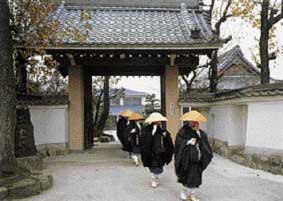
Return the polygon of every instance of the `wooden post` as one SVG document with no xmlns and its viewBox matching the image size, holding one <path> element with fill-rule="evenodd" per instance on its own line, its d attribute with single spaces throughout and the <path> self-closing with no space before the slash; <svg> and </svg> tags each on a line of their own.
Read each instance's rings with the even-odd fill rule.
<svg viewBox="0 0 283 201">
<path fill-rule="evenodd" d="M 89 149 L 92 148 L 94 141 L 93 124 L 93 120 L 92 93 L 92 77 L 89 67 L 87 70 L 85 67 L 84 72 L 84 119 L 84 143 L 85 149 Z"/>
<path fill-rule="evenodd" d="M 80 66 L 70 66 L 69 71 L 69 102 L 70 100 L 69 109 L 69 142 L 70 150 L 75 151 L 83 151 L 84 149 L 84 77 L 83 68 Z"/>
<path fill-rule="evenodd" d="M 171 66 L 165 67 L 164 77 L 163 79 L 161 88 L 165 88 L 165 93 L 163 94 L 166 106 L 166 117 L 168 118 L 167 127 L 168 131 L 171 133 L 173 138 L 175 139 L 175 137 L 179 129 L 179 123 L 180 111 L 178 102 L 179 98 L 179 94 L 178 79 L 179 71 L 178 66 L 173 65 L 175 66 Z"/>
</svg>

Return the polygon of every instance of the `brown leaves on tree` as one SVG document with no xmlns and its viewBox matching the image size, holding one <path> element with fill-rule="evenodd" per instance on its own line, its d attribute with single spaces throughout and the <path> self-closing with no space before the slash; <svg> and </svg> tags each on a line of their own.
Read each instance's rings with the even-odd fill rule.
<svg viewBox="0 0 283 201">
<path fill-rule="evenodd" d="M 62 46 L 66 39 L 80 42 L 88 39 L 88 32 L 91 28 L 88 22 L 91 18 L 90 13 L 86 10 L 81 10 L 81 23 L 84 27 L 86 31 L 83 34 L 78 28 L 74 27 L 67 28 L 63 30 L 58 20 L 53 17 L 54 12 L 58 9 L 59 4 L 56 4 L 56 1 L 48 0 L 10 0 L 10 8 L 12 13 L 11 17 L 13 36 L 13 38 L 17 45 L 18 54 L 19 54 L 28 61 L 27 68 L 29 75 L 29 92 L 38 92 L 41 85 L 47 85 L 47 92 L 52 92 L 57 93 L 60 87 L 66 84 L 66 79 L 63 78 L 57 70 L 58 63 L 50 56 L 47 55 L 46 48 L 51 46 L 54 47 Z"/>
</svg>

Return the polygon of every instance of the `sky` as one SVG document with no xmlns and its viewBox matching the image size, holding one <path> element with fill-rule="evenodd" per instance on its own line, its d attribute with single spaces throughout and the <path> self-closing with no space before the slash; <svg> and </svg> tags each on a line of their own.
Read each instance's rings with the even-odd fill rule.
<svg viewBox="0 0 283 201">
<path fill-rule="evenodd" d="M 252 56 L 252 52 L 256 53 L 255 48 L 257 44 L 256 38 L 259 38 L 259 31 L 250 27 L 247 23 L 238 19 L 234 19 L 236 20 L 231 20 L 223 25 L 222 30 L 222 37 L 224 38 L 229 35 L 232 35 L 233 40 L 220 49 L 220 54 L 232 48 L 237 45 L 241 45 L 240 46 L 243 52 L 247 59 L 253 63 Z M 119 86 L 130 89 L 150 93 L 155 93 L 160 98 L 160 79 L 157 77 L 122 77 L 121 82 L 120 80 Z M 276 62 L 272 62 L 270 68 L 272 78 L 283 79 L 283 55 L 282 51 L 281 51 Z M 277 37 L 276 41 L 279 47 L 283 47 L 283 26 L 277 28 Z"/>
</svg>

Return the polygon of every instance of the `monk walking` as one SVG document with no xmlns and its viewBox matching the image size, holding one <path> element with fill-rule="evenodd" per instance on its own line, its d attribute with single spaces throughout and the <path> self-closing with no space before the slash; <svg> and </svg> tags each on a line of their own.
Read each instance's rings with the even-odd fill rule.
<svg viewBox="0 0 283 201">
<path fill-rule="evenodd" d="M 181 118 L 182 121 L 186 122 L 184 126 L 180 129 L 176 137 L 175 148 L 175 170 L 178 178 L 178 182 L 182 184 L 183 188 L 181 191 L 181 199 L 185 201 L 185 200 L 189 199 L 191 201 L 200 201 L 195 195 L 195 191 L 199 188 L 202 183 L 202 174 L 209 164 L 213 156 L 212 150 L 209 144 L 207 135 L 204 131 L 199 128 L 199 122 L 207 122 L 206 118 L 200 113 L 196 111 L 192 111 L 184 114 Z"/>
</svg>

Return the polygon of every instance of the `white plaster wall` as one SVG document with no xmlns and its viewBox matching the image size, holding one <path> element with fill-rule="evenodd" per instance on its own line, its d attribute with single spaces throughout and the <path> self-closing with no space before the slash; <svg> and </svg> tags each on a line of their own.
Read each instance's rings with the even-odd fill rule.
<svg viewBox="0 0 283 201">
<path fill-rule="evenodd" d="M 208 108 L 200 108 L 198 111 L 202 113 L 206 118 L 209 118 L 209 112 Z M 207 122 L 205 123 L 200 123 L 200 128 L 206 132 L 208 132 L 209 128 L 208 127 L 208 123 Z M 210 135 L 209 132 L 208 135 Z"/>
<path fill-rule="evenodd" d="M 36 145 L 47 144 L 64 143 L 68 143 L 68 107 L 66 106 L 30 106 L 31 120 L 33 124 L 34 128 L 35 143 Z"/>
<path fill-rule="evenodd" d="M 212 107 L 209 111 L 208 120 L 207 125 L 208 123 L 208 131 L 207 131 L 211 137 L 222 141 L 228 142 L 228 138 L 229 126 L 227 123 L 228 122 L 230 117 L 228 111 L 229 107 L 225 106 L 214 106 L 216 107 Z"/>
<path fill-rule="evenodd" d="M 266 102 L 250 103 L 248 107 L 247 135 L 246 144 L 247 147 L 263 148 L 267 149 L 278 150 L 283 150 L 283 101 L 275 101 L 271 102 Z"/>
<path fill-rule="evenodd" d="M 245 106 L 229 105 L 221 105 L 219 106 L 213 106 L 209 109 L 198 109 L 208 118 L 208 122 L 204 124 L 201 124 L 201 128 L 203 128 L 208 133 L 209 137 L 211 137 L 228 143 L 229 146 L 236 146 L 245 144 L 246 129 L 247 109 Z"/>
<path fill-rule="evenodd" d="M 231 120 L 230 125 L 231 132 L 229 134 L 228 146 L 240 145 L 244 146 L 245 145 L 246 133 L 247 112 L 247 107 L 245 106 L 241 106 L 235 105 L 230 107 L 231 110 L 230 111 Z"/>
</svg>

